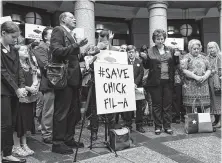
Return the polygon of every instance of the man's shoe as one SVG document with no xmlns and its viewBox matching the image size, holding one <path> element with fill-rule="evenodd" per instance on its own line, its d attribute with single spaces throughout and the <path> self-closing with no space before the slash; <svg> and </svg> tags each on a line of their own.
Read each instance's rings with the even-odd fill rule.
<svg viewBox="0 0 222 163">
<path fill-rule="evenodd" d="M 72 149 L 63 143 L 59 144 L 53 144 L 52 147 L 52 152 L 62 154 L 73 154 L 74 153 Z"/>
<path fill-rule="evenodd" d="M 81 142 L 77 143 L 79 142 L 77 142 L 73 139 L 67 142 L 65 142 L 66 145 L 72 148 L 78 148 L 76 147 L 80 148 L 83 148 L 84 146 L 85 145 Z"/>
<path fill-rule="evenodd" d="M 92 140 L 95 141 L 97 140 L 97 132 L 92 132 Z"/>
<path fill-rule="evenodd" d="M 136 130 L 140 132 L 141 133 L 145 133 L 145 131 L 142 126 L 138 126 L 140 127 L 136 127 Z"/>
<path fill-rule="evenodd" d="M 164 129 L 165 133 L 170 134 L 168 135 L 172 135 L 173 134 L 173 130 L 171 129 Z"/>
<path fill-rule="evenodd" d="M 48 138 L 43 138 L 43 142 L 47 144 L 52 144 L 52 138 L 50 137 Z"/>
</svg>

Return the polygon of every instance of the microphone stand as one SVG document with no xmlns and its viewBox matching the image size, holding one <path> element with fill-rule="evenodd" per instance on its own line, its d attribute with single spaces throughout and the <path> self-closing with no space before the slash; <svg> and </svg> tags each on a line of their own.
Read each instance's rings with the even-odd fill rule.
<svg viewBox="0 0 222 163">
<path fill-rule="evenodd" d="M 80 132 L 78 140 L 78 144 L 79 143 L 81 138 L 83 129 L 85 122 L 86 117 L 86 113 L 88 109 L 90 100 L 93 92 L 93 87 L 95 87 L 94 75 L 94 71 L 93 73 L 92 69 L 91 67 L 89 71 L 91 74 L 91 81 L 90 79 L 88 86 L 89 84 L 89 90 L 86 103 L 85 102 L 85 106 L 81 106 L 85 108 L 85 112 L 83 112 L 82 117 L 83 115 L 82 122 Z M 106 148 L 108 148 L 110 152 L 114 152 L 116 157 L 118 156 L 115 150 L 114 151 L 110 145 L 111 144 L 107 141 L 108 133 L 108 121 L 107 114 L 105 114 L 105 141 L 102 143 L 104 143 Z M 90 150 L 91 150 L 93 146 L 92 145 L 92 125 L 90 124 L 91 133 L 90 140 L 90 147 L 89 145 Z M 77 157 L 79 147 L 77 146 L 75 153 L 74 160 L 75 163 L 77 159 Z M 96 59 L 94 59 L 94 61 L 90 64 L 91 66 Z M 93 147 L 96 148 L 104 148 L 102 147 Z M 92 115 L 92 110 L 91 113 Z"/>
</svg>

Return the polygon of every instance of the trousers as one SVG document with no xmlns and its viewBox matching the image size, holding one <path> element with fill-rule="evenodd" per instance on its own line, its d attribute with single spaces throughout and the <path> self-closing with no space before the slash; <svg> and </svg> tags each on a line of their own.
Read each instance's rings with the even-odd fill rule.
<svg viewBox="0 0 222 163">
<path fill-rule="evenodd" d="M 54 103 L 55 95 L 53 89 L 52 91 L 48 91 L 43 93 L 43 98 L 44 104 L 42 112 L 42 116 L 41 123 L 42 128 L 41 132 L 42 132 L 43 139 L 47 138 L 51 138 L 52 137 L 53 127 L 53 121 L 54 107 Z"/>
<path fill-rule="evenodd" d="M 17 97 L 7 96 L 1 95 L 1 148 L 4 157 L 11 155 L 12 151 L 13 141 L 13 133 L 15 125 L 17 111 L 18 105 L 18 101 Z"/>
<path fill-rule="evenodd" d="M 60 90 L 55 90 L 55 102 L 53 120 L 53 143 L 56 144 L 60 144 L 63 142 L 67 142 L 72 140 L 74 136 L 75 132 L 75 127 L 78 122 L 79 122 L 81 115 L 80 117 L 80 112 L 79 93 L 79 89 L 78 87 L 74 87 L 66 86 L 64 89 Z"/>
<path fill-rule="evenodd" d="M 156 86 L 151 86 L 148 88 L 151 96 L 152 102 L 152 106 L 154 125 L 155 123 L 155 129 L 161 129 L 163 125 L 164 130 L 165 129 L 167 129 L 171 128 L 172 116 L 172 96 L 173 84 L 168 80 L 161 80 L 160 85 Z"/>
</svg>

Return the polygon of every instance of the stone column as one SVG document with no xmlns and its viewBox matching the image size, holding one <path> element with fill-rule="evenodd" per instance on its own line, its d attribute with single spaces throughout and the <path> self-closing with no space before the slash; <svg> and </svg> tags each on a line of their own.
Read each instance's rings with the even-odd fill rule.
<svg viewBox="0 0 222 163">
<path fill-rule="evenodd" d="M 81 52 L 84 52 L 84 49 L 90 44 L 95 45 L 95 16 L 94 11 L 95 1 L 93 0 L 78 0 L 74 2 L 74 14 L 76 19 L 77 27 L 78 28 L 83 28 L 84 30 L 84 35 L 88 40 L 88 44 L 81 48 Z"/>
<path fill-rule="evenodd" d="M 218 2 L 218 6 L 219 16 L 219 20 L 220 34 L 220 50 L 222 50 L 222 16 L 221 7 L 222 3 L 220 2 Z"/>
<path fill-rule="evenodd" d="M 150 46 L 151 48 L 154 44 L 152 40 L 152 35 L 154 31 L 154 30 L 158 29 L 162 29 L 166 31 L 167 33 L 167 11 L 168 3 L 164 1 L 152 1 L 148 3 L 149 21 L 149 32 Z"/>
</svg>

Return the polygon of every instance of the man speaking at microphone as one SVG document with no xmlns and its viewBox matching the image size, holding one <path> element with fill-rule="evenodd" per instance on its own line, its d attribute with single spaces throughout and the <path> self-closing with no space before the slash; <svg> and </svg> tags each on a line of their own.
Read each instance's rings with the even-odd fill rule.
<svg viewBox="0 0 222 163">
<path fill-rule="evenodd" d="M 52 152 L 63 154 L 72 154 L 73 152 L 72 148 L 79 148 L 84 147 L 84 143 L 79 143 L 74 140 L 75 128 L 76 124 L 80 119 L 79 94 L 79 89 L 81 85 L 81 74 L 79 62 L 80 57 L 80 48 L 88 43 L 87 38 L 77 41 L 75 37 L 70 34 L 76 26 L 76 20 L 73 14 L 68 12 L 65 12 L 60 15 L 59 19 L 60 23 L 60 26 L 55 27 L 52 32 L 51 39 L 51 44 L 50 49 L 52 56 L 52 61 L 56 63 L 60 63 L 68 59 L 68 83 L 66 87 L 59 90 L 55 90 L 55 104 L 53 120 L 53 139 Z"/>
</svg>

